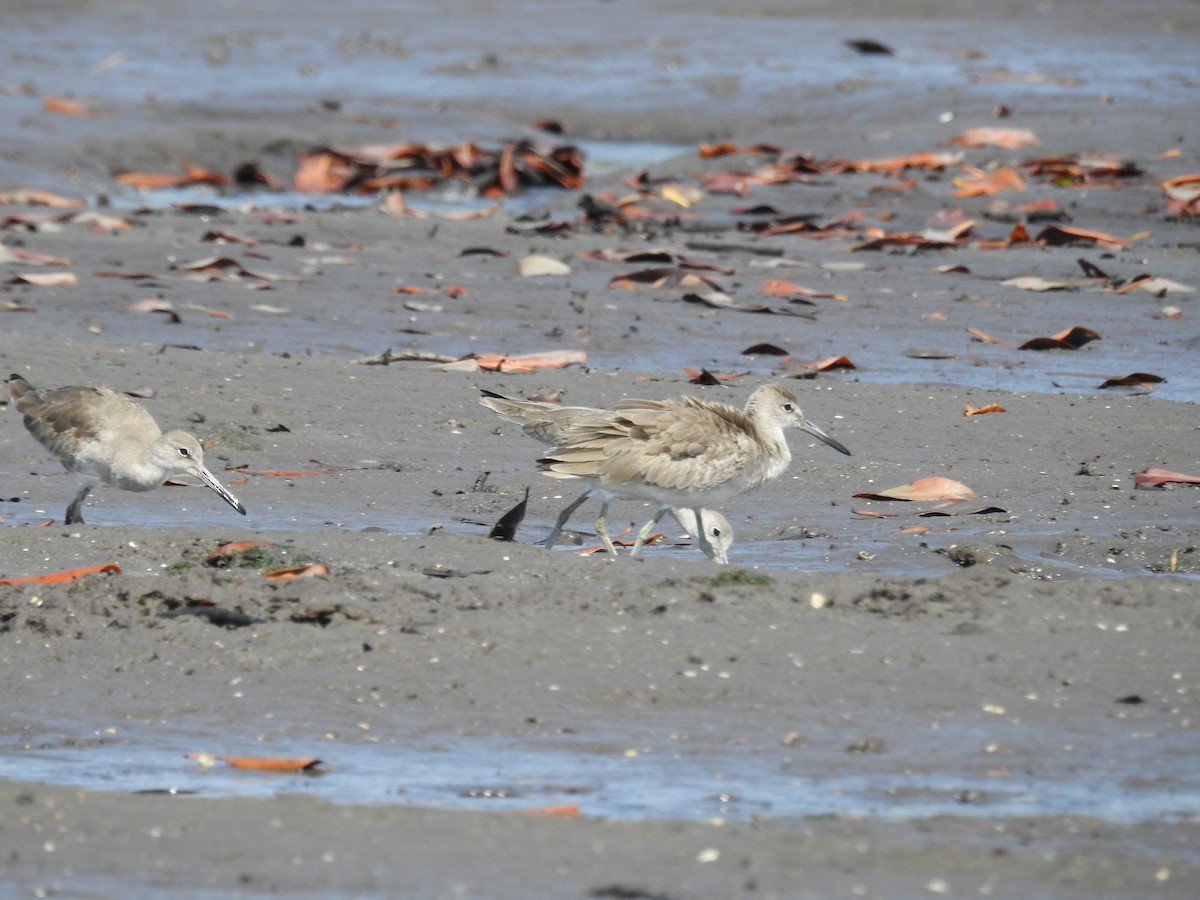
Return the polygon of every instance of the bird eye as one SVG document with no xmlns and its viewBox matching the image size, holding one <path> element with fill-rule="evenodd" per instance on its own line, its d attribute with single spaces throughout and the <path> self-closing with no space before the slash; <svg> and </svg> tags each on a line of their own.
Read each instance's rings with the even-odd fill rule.
<svg viewBox="0 0 1200 900">
<path fill-rule="evenodd" d="M 722 534 L 722 530 L 718 527 L 714 526 L 712 530 L 712 535 L 719 538 Z"/>
<path fill-rule="evenodd" d="M 188 448 L 184 447 L 177 448 L 181 456 L 186 458 L 190 456 Z"/>
<path fill-rule="evenodd" d="M 789 413 L 794 412 L 795 408 L 794 404 L 790 403 L 785 403 L 782 408 L 785 412 Z"/>
</svg>

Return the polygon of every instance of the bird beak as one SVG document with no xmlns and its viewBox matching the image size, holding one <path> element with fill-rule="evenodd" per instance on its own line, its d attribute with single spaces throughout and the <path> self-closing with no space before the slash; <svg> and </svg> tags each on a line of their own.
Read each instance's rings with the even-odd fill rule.
<svg viewBox="0 0 1200 900">
<path fill-rule="evenodd" d="M 242 515 L 246 515 L 246 510 L 233 494 L 227 489 L 202 465 L 196 465 L 190 472 L 215 492 L 232 507 Z"/>
<path fill-rule="evenodd" d="M 821 429 L 810 422 L 805 420 L 801 427 L 802 430 L 816 437 L 823 442 L 840 452 L 848 456 L 852 454 L 847 448 L 838 441 L 827 434 Z"/>
</svg>

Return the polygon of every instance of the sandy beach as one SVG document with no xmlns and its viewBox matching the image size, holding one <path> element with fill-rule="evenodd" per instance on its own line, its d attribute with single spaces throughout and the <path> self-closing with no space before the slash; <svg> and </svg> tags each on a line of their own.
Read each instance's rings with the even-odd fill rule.
<svg viewBox="0 0 1200 900">
<path fill-rule="evenodd" d="M 1150 467 L 1198 476 L 1198 216 L 1172 208 L 1162 183 L 1200 171 L 1194 3 L 1033 4 L 831 4 L 789 11 L 763 5 L 479 2 L 456 19 L 423 2 L 395 8 L 358 1 L 283 21 L 280 3 L 252 3 L 223 20 L 190 3 L 153 16 L 136 3 L 79 4 L 69 24 L 30 3 L 4 5 L 0 88 L 0 362 L 39 387 L 102 384 L 137 396 L 160 424 L 200 436 L 209 468 L 248 508 L 243 519 L 206 488 L 170 484 L 145 495 L 98 487 L 79 526 L 61 524 L 75 482 L 28 434 L 11 402 L 0 408 L 0 576 L 16 579 L 114 563 L 120 571 L 0 586 L 0 882 L 11 896 L 268 896 L 471 898 L 1193 897 L 1200 893 L 1197 630 L 1200 626 L 1200 487 L 1134 481 Z M 543 478 L 533 463 L 543 448 L 478 403 L 481 390 L 592 407 L 693 394 L 741 407 L 754 388 L 777 381 L 795 392 L 807 416 L 853 452 L 849 458 L 794 430 L 791 465 L 775 483 L 723 506 L 736 535 L 728 567 L 710 564 L 673 523 L 640 560 L 593 553 L 596 501 L 581 508 L 555 551 L 537 544 L 580 487 Z M 443 191 L 303 196 L 289 187 L 303 153 L 409 142 L 492 145 L 579 146 L 589 162 L 583 187 L 496 199 Z M 181 172 L 185 163 L 228 175 L 252 160 L 280 186 L 132 190 L 120 173 Z M 973 496 L 951 504 L 870 497 L 933 475 L 965 484 Z M 315 774 L 247 772 L 186 755 L 321 759 Z M 464 357 L 576 353 L 583 364 L 526 371 L 465 364 Z M 1038 144 L 966 146 L 955 137 L 977 127 L 1029 130 Z M 529 490 L 526 514 L 511 543 L 486 536 Z M 650 506 L 618 500 L 608 519 L 615 532 L 649 517 Z M 566 265 L 564 274 L 522 275 L 521 262 L 536 255 Z M 1011 168 L 1022 187 L 961 193 Z M 882 41 L 893 54 L 859 54 L 845 40 Z M 948 153 L 941 165 L 866 162 Z M 272 579 L 267 573 L 311 564 L 324 574 Z M 813 165 L 772 182 L 763 167 Z M 49 207 L 24 189 L 84 203 Z M 726 377 L 697 385 L 688 370 Z"/>
</svg>

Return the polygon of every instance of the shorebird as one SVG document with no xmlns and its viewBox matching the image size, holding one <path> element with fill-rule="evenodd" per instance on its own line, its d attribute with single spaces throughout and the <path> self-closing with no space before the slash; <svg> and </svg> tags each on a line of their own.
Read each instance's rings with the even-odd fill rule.
<svg viewBox="0 0 1200 900">
<path fill-rule="evenodd" d="M 567 429 L 573 427 L 601 427 L 613 417 L 612 411 L 586 407 L 564 407 L 550 402 L 510 399 L 483 388 L 480 403 L 506 419 L 520 425 L 525 434 L 545 444 L 557 445 Z M 733 542 L 733 530 L 727 519 L 719 512 L 709 509 L 691 510 L 671 509 L 672 516 L 714 563 L 728 564 L 728 551 Z M 616 549 L 608 533 L 606 519 L 608 507 L 615 495 L 593 484 L 562 511 L 544 542 L 547 547 L 553 547 L 562 529 L 578 507 L 594 494 L 600 497 L 602 504 L 595 528 L 608 552 L 615 557 Z M 698 540 L 702 531 L 707 541 Z"/>
<path fill-rule="evenodd" d="M 647 500 L 659 505 L 654 517 L 642 527 L 630 555 L 636 557 L 650 534 L 670 508 L 696 511 L 705 506 L 722 504 L 780 475 L 792 459 L 784 429 L 797 426 L 845 455 L 851 452 L 804 417 L 793 394 L 781 385 L 770 384 L 754 390 L 743 410 L 718 402 L 689 397 L 661 401 L 633 399 L 622 401 L 608 417 L 583 418 L 562 428 L 553 450 L 537 464 L 548 477 L 585 480 L 591 488 L 612 497 Z M 697 538 L 707 555 L 707 535 L 701 529 Z"/>
<path fill-rule="evenodd" d="M 204 483 L 241 514 L 246 515 L 245 507 L 204 467 L 202 447 L 195 437 L 183 431 L 162 432 L 145 408 L 105 387 L 66 387 L 55 390 L 35 388 L 16 373 L 5 382 L 18 410 L 24 414 L 24 423 L 29 432 L 76 476 L 79 489 L 66 511 L 65 525 L 83 524 L 81 508 L 86 496 L 99 484 L 109 484 L 123 490 L 145 492 L 160 486 L 166 479 L 180 475 L 191 475 Z"/>
</svg>

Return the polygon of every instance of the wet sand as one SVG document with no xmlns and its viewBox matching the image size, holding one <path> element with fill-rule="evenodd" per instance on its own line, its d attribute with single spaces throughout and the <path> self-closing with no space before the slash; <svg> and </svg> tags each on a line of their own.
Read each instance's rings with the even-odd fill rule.
<svg viewBox="0 0 1200 900">
<path fill-rule="evenodd" d="M 60 585 L 0 586 L 2 878 L 18 893 L 467 897 L 1193 897 L 1200 891 L 1196 698 L 1200 497 L 1193 485 L 1136 490 L 1131 474 L 1153 465 L 1198 475 L 1195 294 L 1106 293 L 1096 285 L 1040 294 L 998 284 L 1009 277 L 1079 278 L 1079 258 L 1126 279 L 1142 272 L 1196 285 L 1196 223 L 1164 216 L 1159 180 L 1200 169 L 1188 70 L 1171 62 L 1197 29 L 1192 7 L 1158 3 L 1132 20 L 1123 4 L 1071 7 L 1030 29 L 1125 48 L 1146 67 L 1071 84 L 1071 55 L 1002 83 L 968 75 L 999 71 L 1018 51 L 999 43 L 978 63 L 954 55 L 1032 15 L 1029 3 L 943 16 L 937 5 L 911 4 L 884 20 L 813 11 L 812 33 L 897 42 L 896 75 L 873 60 L 824 85 L 796 60 L 779 61 L 794 102 L 709 52 L 720 5 L 678 4 L 646 17 L 642 30 L 679 26 L 653 52 L 640 103 L 546 99 L 516 90 L 543 59 L 618 72 L 640 58 L 593 39 L 619 3 L 579 12 L 577 42 L 550 6 L 540 40 L 523 25 L 541 6 L 479 5 L 495 46 L 489 76 L 481 38 L 416 7 L 402 60 L 428 66 L 396 110 L 371 91 L 341 96 L 347 107 L 401 115 L 402 127 L 334 115 L 318 103 L 333 65 L 322 60 L 308 90 L 260 115 L 229 87 L 163 86 L 155 103 L 98 79 L 78 97 L 109 110 L 109 119 L 74 119 L 37 112 L 37 93 L 61 92 L 62 59 L 46 47 L 9 59 L 0 111 L 10 125 L 0 188 L 30 185 L 123 203 L 115 169 L 176 167 L 180 157 L 223 170 L 254 157 L 284 174 L 295 152 L 321 143 L 521 135 L 534 117 L 560 116 L 580 139 L 773 141 L 820 158 L 879 158 L 930 149 L 972 124 L 1032 127 L 1040 148 L 966 151 L 975 166 L 1061 153 L 1120 153 L 1146 172 L 1125 187 L 1067 191 L 1040 184 L 1015 198 L 1057 197 L 1075 226 L 1142 238 L 1124 248 L 1048 247 L 847 253 L 855 239 L 764 238 L 736 229 L 732 207 L 760 202 L 825 218 L 859 207 L 889 230 L 921 230 L 947 206 L 959 206 L 997 240 L 1014 226 L 983 199 L 955 200 L 949 173 L 920 174 L 914 191 L 880 194 L 883 175 L 848 175 L 703 199 L 698 218 L 619 229 L 531 233 L 507 211 L 470 221 L 395 217 L 372 205 L 268 222 L 251 210 L 109 210 L 137 227 L 102 234 L 81 223 L 0 231 L 6 246 L 70 259 L 42 270 L 8 261 L 3 272 L 73 270 L 78 287 L 7 284 L 1 299 L 36 310 L 0 312 L 0 361 L 41 387 L 91 382 L 154 393 L 145 403 L 160 423 L 210 440 L 205 461 L 250 510 L 243 520 L 203 488 L 165 487 L 144 496 L 98 488 L 77 528 L 60 525 L 74 483 L 4 409 L 1 574 L 19 577 L 114 561 L 123 571 Z M 725 507 L 738 538 L 723 569 L 690 547 L 651 546 L 641 562 L 535 547 L 573 491 L 536 475 L 537 445 L 476 403 L 480 387 L 520 397 L 560 390 L 572 405 L 697 393 L 740 405 L 755 386 L 787 376 L 779 358 L 741 353 L 756 342 L 778 343 L 801 361 L 848 355 L 859 368 L 788 381 L 810 418 L 855 452 L 849 459 L 794 433 L 792 466 L 773 486 Z M 386 54 L 387 18 L 356 7 L 371 27 L 340 33 L 316 14 L 284 30 L 263 3 L 223 30 L 181 8 L 163 44 L 206 47 L 214 84 L 276 51 L 293 75 L 321 48 L 347 68 Z M 404 762 L 415 745 L 432 761 L 476 746 L 566 755 L 671 783 L 674 768 L 710 766 L 714 778 L 685 815 L 656 815 L 656 797 L 624 797 L 620 779 L 516 779 L 502 754 L 483 785 L 445 775 L 445 803 L 406 803 Z M 206 784 L 183 752 L 321 757 L 325 776 L 280 775 L 278 798 L 133 794 L 137 766 L 87 766 L 126 748 L 131 760 L 170 756 L 186 788 Z M 619 291 L 608 280 L 638 267 L 580 255 L 612 247 L 663 248 L 737 271 L 712 275 L 738 305 L 766 304 L 804 315 L 754 313 L 684 301 L 685 290 Z M 585 349 L 588 366 L 526 374 L 440 371 L 421 361 L 363 364 L 382 352 L 523 352 Z M 980 495 L 948 516 L 922 517 L 909 505 L 854 498 L 932 474 L 961 480 Z M 267 289 L 187 280 L 182 265 L 217 253 L 274 276 Z M 369 754 L 400 760 L 374 803 L 328 801 Z M 956 91 L 899 90 L 916 61 L 938 53 L 965 75 Z M 135 5 L 97 4 L 69 34 L 132 32 L 140 14 Z M 1078 324 L 1102 336 L 1076 352 L 1019 352 L 1015 344 Z M 700 160 L 687 148 L 650 172 L 675 179 L 754 163 L 749 157 Z M 209 565 L 212 549 L 238 539 L 272 544 L 259 569 Z M 844 297 L 790 306 L 759 291 L 774 276 Z M 529 512 L 513 544 L 485 538 L 529 486 Z M 532 252 L 567 261 L 570 276 L 522 279 L 515 264 Z M 1102 380 L 1137 371 L 1167 378 L 1152 394 L 1097 389 Z M 730 34 L 786 26 L 795 20 L 754 8 L 727 20 Z M 297 562 L 327 563 L 329 575 L 271 582 L 262 570 Z M 721 387 L 691 386 L 681 367 L 747 374 Z M 497 99 L 490 107 L 436 91 L 467 78 Z M 703 75 L 710 109 L 665 100 Z M 543 201 L 551 217 L 577 218 L 577 193 Z M 122 309 L 150 296 L 169 302 L 177 317 Z M 12 17 L 32 36 L 50 33 L 33 7 Z M 249 236 L 254 245 L 205 242 L 213 229 Z M 572 804 L 580 820 L 517 811 Z M 644 520 L 645 508 L 624 502 L 609 522 Z M 403 294 L 394 285 L 441 289 L 455 283 L 465 294 Z M 586 190 L 621 189 L 621 173 L 594 177 Z M 112 48 L 100 39 L 79 56 L 89 67 Z M 1013 105 L 1013 119 L 991 118 L 997 95 Z M 809 56 L 837 58 L 836 43 L 813 43 Z M 573 520 L 587 543 L 595 506 Z M 966 418 L 964 403 L 1007 411 Z M 142 790 L 179 786 L 158 776 Z"/>
</svg>

